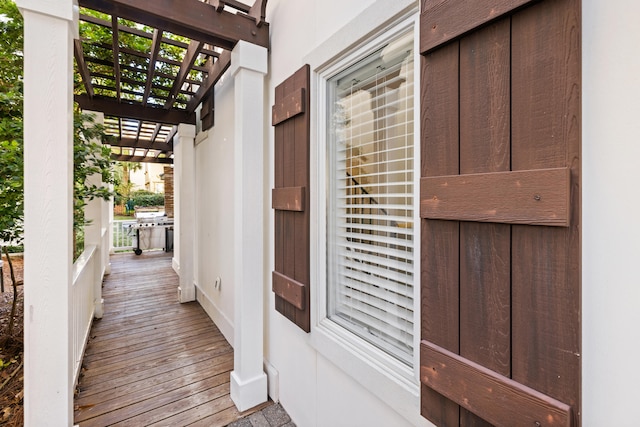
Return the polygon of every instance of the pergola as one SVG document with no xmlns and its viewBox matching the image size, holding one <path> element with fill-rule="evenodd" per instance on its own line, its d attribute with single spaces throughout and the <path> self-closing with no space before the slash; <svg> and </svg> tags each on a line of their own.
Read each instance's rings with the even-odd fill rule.
<svg viewBox="0 0 640 427">
<path fill-rule="evenodd" d="M 252 7 L 235 0 L 196 0 L 182 1 L 178 8 L 173 0 L 156 1 L 79 0 L 80 39 L 74 40 L 75 68 L 82 82 L 75 82 L 74 99 L 82 109 L 104 113 L 104 124 L 108 133 L 114 136 L 112 158 L 119 161 L 172 163 L 174 138 L 179 123 L 195 124 L 199 119 L 205 131 L 214 124 L 213 87 L 231 64 L 231 51 L 240 40 L 268 48 L 270 26 L 265 21 L 266 0 L 256 0 Z"/>
<path fill-rule="evenodd" d="M 92 318 L 102 316 L 101 279 L 108 271 L 108 205 L 100 200 L 91 201 L 84 212 L 93 221 L 85 230 L 85 259 L 74 264 L 72 256 L 72 212 L 73 118 L 74 100 L 84 111 L 93 112 L 115 140 L 111 142 L 113 159 L 174 164 L 175 215 L 173 268 L 179 275 L 178 298 L 181 303 L 196 300 L 194 277 L 195 249 L 195 168 L 196 124 L 199 120 L 200 139 L 212 134 L 214 118 L 213 87 L 225 73 L 232 80 L 234 171 L 235 292 L 233 337 L 234 370 L 231 374 L 231 398 L 241 412 L 267 400 L 267 382 L 263 367 L 262 288 L 264 223 L 255 220 L 255 212 L 264 211 L 263 193 L 253 184 L 264 179 L 264 77 L 267 72 L 269 26 L 265 21 L 266 0 L 257 0 L 250 6 L 231 0 L 16 0 L 24 19 L 25 282 L 31 284 L 25 291 L 25 425 L 73 425 L 73 391 Z M 88 284 L 87 296 L 78 297 L 76 283 L 83 273 Z M 78 325 L 80 298 L 86 306 L 85 323 Z"/>
</svg>

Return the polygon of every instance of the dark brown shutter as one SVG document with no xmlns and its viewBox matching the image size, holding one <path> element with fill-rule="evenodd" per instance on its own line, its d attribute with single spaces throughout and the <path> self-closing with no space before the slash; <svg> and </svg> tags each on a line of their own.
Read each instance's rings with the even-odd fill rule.
<svg viewBox="0 0 640 427">
<path fill-rule="evenodd" d="M 203 100 L 201 109 L 200 114 L 202 129 L 204 131 L 209 129 L 214 126 L 215 112 L 215 101 L 214 86 L 211 89 Z"/>
<path fill-rule="evenodd" d="M 545 0 L 537 2 L 522 0 L 422 0 L 421 25 L 421 246 L 421 352 L 422 414 L 439 426 L 580 426 L 581 349 L 580 284 L 580 128 L 581 81 L 580 0 Z"/>
<path fill-rule="evenodd" d="M 310 329 L 310 299 L 309 282 L 310 278 L 309 261 L 309 143 L 310 139 L 309 98 L 309 66 L 305 65 L 293 75 L 275 88 L 275 104 L 272 110 L 272 123 L 275 128 L 275 187 L 272 191 L 272 206 L 275 211 L 275 270 L 272 274 L 272 288 L 275 295 L 275 309 L 308 333 Z"/>
</svg>

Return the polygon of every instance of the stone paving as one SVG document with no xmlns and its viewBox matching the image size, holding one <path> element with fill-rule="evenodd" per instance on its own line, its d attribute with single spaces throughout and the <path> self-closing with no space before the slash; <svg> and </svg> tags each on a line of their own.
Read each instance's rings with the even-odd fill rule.
<svg viewBox="0 0 640 427">
<path fill-rule="evenodd" d="M 228 425 L 227 427 L 296 427 L 289 416 L 281 405 L 278 403 L 269 406 L 258 412 L 256 412 L 244 418 L 238 420 Z"/>
</svg>

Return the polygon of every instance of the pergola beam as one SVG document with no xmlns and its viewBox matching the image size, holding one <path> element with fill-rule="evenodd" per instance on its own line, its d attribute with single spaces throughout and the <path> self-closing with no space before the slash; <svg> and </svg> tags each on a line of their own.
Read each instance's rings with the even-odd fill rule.
<svg viewBox="0 0 640 427">
<path fill-rule="evenodd" d="M 146 52 L 139 51 L 125 47 L 119 47 L 119 52 L 120 52 L 134 56 L 144 59 L 150 59 L 150 54 Z M 174 65 L 179 67 L 182 66 L 183 62 L 174 60 L 166 57 L 157 56 L 156 61 L 162 62 L 167 64 Z M 88 43 L 88 44 L 110 50 L 112 49 L 112 45 L 104 43 Z M 208 71 L 204 67 L 198 66 L 193 65 L 191 68 L 198 71 L 204 72 Z M 219 56 L 217 55 L 211 55 L 214 56 Z"/>
<path fill-rule="evenodd" d="M 255 0 L 252 7 L 238 0 L 182 0 L 179 8 L 173 0 L 78 0 L 79 6 L 109 15 L 100 18 L 85 14 L 80 15 L 80 20 L 111 30 L 111 43 L 88 39 L 75 42 L 77 63 L 86 91 L 86 95 L 76 95 L 75 99 L 82 109 L 100 111 L 119 120 L 128 119 L 173 125 L 195 123 L 195 109 L 202 103 L 231 64 L 231 51 L 240 41 L 263 47 L 269 47 L 269 29 L 264 17 L 267 0 Z M 127 33 L 146 38 L 151 42 L 149 52 L 141 52 L 119 44 L 120 32 Z M 182 61 L 161 57 L 162 43 L 168 43 L 186 50 Z M 111 55 L 102 57 L 84 56 L 88 47 L 110 50 Z M 158 62 L 178 67 L 168 75 L 160 71 Z M 191 39 L 189 43 L 171 39 L 170 33 Z M 113 75 L 99 67 L 95 63 L 113 68 Z M 121 139 L 124 135 L 121 125 L 114 131 Z M 120 63 L 120 54 L 135 57 Z M 166 86 L 159 84 L 160 78 L 171 80 Z M 140 141 L 130 130 L 126 137 Z M 198 64 L 198 58 L 207 59 L 205 64 Z M 154 140 L 160 129 L 157 125 L 154 132 Z M 137 128 L 138 137 L 143 129 Z M 129 26 L 126 21 L 136 22 Z M 142 27 L 152 27 L 152 31 Z"/>
<path fill-rule="evenodd" d="M 154 143 L 161 127 L 161 125 L 160 123 L 156 123 L 153 133 L 150 139 Z M 170 144 L 172 144 L 172 141 L 169 141 Z"/>
<path fill-rule="evenodd" d="M 178 130 L 178 126 L 173 126 L 173 127 L 171 131 L 168 135 L 167 137 L 167 141 L 171 141 L 171 144 L 173 144 L 173 139 L 176 134 Z"/>
<path fill-rule="evenodd" d="M 265 22 L 267 0 L 255 0 L 254 4 L 251 8 L 249 12 L 249 16 L 253 17 L 258 27 L 262 26 Z"/>
<path fill-rule="evenodd" d="M 211 67 L 204 81 L 203 81 L 195 95 L 191 98 L 187 104 L 187 110 L 191 112 L 195 110 L 202 100 L 203 98 L 221 77 L 231 64 L 231 51 L 223 51 L 215 62 Z"/>
<path fill-rule="evenodd" d="M 216 11 L 215 7 L 197 0 L 182 0 L 180 7 L 176 7 L 175 2 L 171 0 L 80 0 L 78 5 L 163 30 L 231 50 L 240 39 L 263 47 L 268 47 L 269 41 L 269 30 L 268 25 L 257 26 L 254 18 L 244 15 L 231 13 L 226 11 Z M 259 4 L 264 1 L 258 0 Z"/>
<path fill-rule="evenodd" d="M 121 95 L 120 68 L 119 57 L 118 24 L 117 16 L 113 15 L 112 18 L 112 37 L 113 43 L 112 47 L 113 59 L 113 63 L 116 91 L 116 96 L 119 102 Z"/>
<path fill-rule="evenodd" d="M 190 43 L 180 67 L 179 71 L 174 81 L 169 95 L 164 107 L 166 109 L 170 108 L 195 62 L 204 43 L 201 41 L 192 40 Z"/>
<path fill-rule="evenodd" d="M 112 154 L 110 159 L 117 161 L 121 161 L 141 163 L 154 163 L 169 164 L 173 164 L 173 159 L 169 157 L 156 157 L 138 156 L 120 155 L 116 154 Z"/>
<path fill-rule="evenodd" d="M 153 34 L 146 31 L 124 25 L 119 23 L 118 28 L 119 32 L 127 33 L 151 40 L 153 39 Z M 85 14 L 80 14 L 80 20 L 89 23 L 111 29 L 112 22 Z M 166 37 L 162 37 L 160 42 L 185 49 L 187 50 L 188 44 L 178 40 L 171 39 Z M 212 56 L 218 56 L 217 52 L 209 49 L 202 49 L 201 53 L 203 53 Z"/>
<path fill-rule="evenodd" d="M 145 85 L 145 89 L 143 97 L 143 106 L 146 106 L 150 93 L 152 86 L 155 69 L 156 60 L 159 53 L 160 46 L 163 32 L 161 30 L 155 29 L 153 35 L 152 44 L 150 54 L 150 59 L 147 71 L 147 80 Z"/>
<path fill-rule="evenodd" d="M 137 141 L 139 139 L 141 131 L 142 131 L 143 127 L 143 122 L 141 121 L 139 121 L 137 127 L 136 136 L 135 140 Z"/>
<path fill-rule="evenodd" d="M 94 97 L 94 91 L 91 82 L 91 76 L 85 61 L 84 58 L 84 54 L 81 41 L 77 39 L 74 39 L 74 56 L 76 60 L 77 66 L 87 93 L 90 97 Z"/>
<path fill-rule="evenodd" d="M 140 80 L 135 80 L 130 78 L 122 77 L 121 79 L 121 83 L 127 83 L 133 86 L 146 86 L 147 82 Z M 112 75 L 96 72 L 91 72 L 89 77 L 96 77 L 105 79 L 110 80 L 114 80 L 114 77 Z M 158 84 L 151 84 L 151 88 L 163 90 L 169 92 L 171 89 L 171 87 L 165 86 Z M 185 79 L 185 82 L 192 84 L 201 85 L 202 82 L 189 79 Z M 191 96 L 195 94 L 195 92 L 186 90 L 180 90 L 180 93 Z M 161 96 L 153 95 L 154 98 L 162 99 L 166 99 L 166 96 Z M 133 91 L 131 92 L 137 95 L 144 95 L 143 91 L 139 93 L 134 91 Z M 153 75 L 157 76 L 162 77 L 161 73 L 156 73 Z M 102 85 L 103 88 L 112 89 L 108 86 Z M 174 77 L 169 76 L 170 79 Z"/>
<path fill-rule="evenodd" d="M 85 94 L 74 96 L 75 100 L 83 110 L 100 111 L 106 115 L 121 118 L 126 118 L 154 122 L 159 122 L 176 125 L 182 123 L 195 124 L 195 114 L 191 112 L 175 110 L 165 110 L 161 108 L 123 102 L 119 103 L 114 99 L 95 96 L 92 98 Z"/>
<path fill-rule="evenodd" d="M 162 151 L 171 153 L 173 149 L 172 141 L 168 142 L 155 142 L 147 140 L 143 140 L 130 138 L 119 138 L 114 141 L 110 141 L 108 144 L 112 146 L 128 148 L 135 149 L 150 149 Z"/>
</svg>

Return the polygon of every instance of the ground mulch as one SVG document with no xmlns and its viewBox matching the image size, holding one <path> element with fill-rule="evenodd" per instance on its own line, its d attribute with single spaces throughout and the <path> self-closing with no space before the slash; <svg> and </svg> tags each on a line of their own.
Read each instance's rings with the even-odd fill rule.
<svg viewBox="0 0 640 427">
<path fill-rule="evenodd" d="M 4 292 L 0 293 L 0 425 L 9 427 L 18 426 L 23 426 L 23 399 L 24 395 L 23 366 L 23 309 L 24 305 L 23 286 L 18 286 L 16 315 L 14 321 L 13 332 L 8 336 L 7 331 L 13 298 L 13 288 L 8 263 L 3 253 L 2 257 L 3 263 Z M 11 259 L 14 269 L 16 281 L 23 282 L 23 256 L 11 254 Z"/>
</svg>

